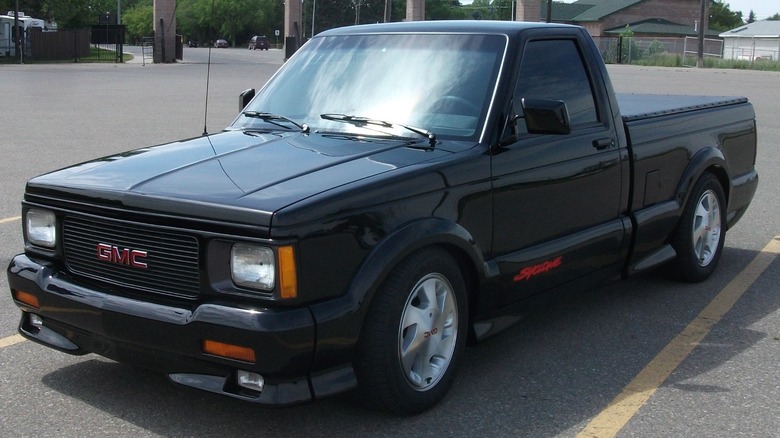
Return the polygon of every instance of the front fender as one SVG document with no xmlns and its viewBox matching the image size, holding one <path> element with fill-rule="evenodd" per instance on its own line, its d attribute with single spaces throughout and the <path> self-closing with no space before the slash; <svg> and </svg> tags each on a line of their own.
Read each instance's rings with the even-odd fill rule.
<svg viewBox="0 0 780 438">
<path fill-rule="evenodd" d="M 487 269 L 482 252 L 469 232 L 459 225 L 442 219 L 429 218 L 408 223 L 384 237 L 382 241 L 376 245 L 360 266 L 350 283 L 346 294 L 340 297 L 315 304 L 310 307 L 317 327 L 317 337 L 315 359 L 312 369 L 316 371 L 335 367 L 345 362 L 346 358 L 351 358 L 372 298 L 384 280 L 398 262 L 415 251 L 424 247 L 438 245 L 446 248 L 453 253 L 460 262 L 465 264 L 481 277 L 487 276 Z"/>
<path fill-rule="evenodd" d="M 360 303 L 371 298 L 376 289 L 392 269 L 400 260 L 419 249 L 427 246 L 438 245 L 449 248 L 464 255 L 476 271 L 478 275 L 482 277 L 486 276 L 487 270 L 482 252 L 469 232 L 459 225 L 455 223 L 441 219 L 430 218 L 409 223 L 385 237 L 372 251 L 358 270 L 350 285 L 348 295 L 354 296 Z"/>
</svg>

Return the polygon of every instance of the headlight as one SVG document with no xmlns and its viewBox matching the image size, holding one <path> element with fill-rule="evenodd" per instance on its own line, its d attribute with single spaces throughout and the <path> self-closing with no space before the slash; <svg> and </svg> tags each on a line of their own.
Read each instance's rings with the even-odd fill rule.
<svg viewBox="0 0 780 438">
<path fill-rule="evenodd" d="M 37 209 L 31 209 L 27 211 L 25 223 L 27 238 L 30 243 L 34 245 L 50 248 L 54 247 L 56 243 L 56 219 L 55 215 L 52 211 Z"/>
<path fill-rule="evenodd" d="M 241 243 L 237 243 L 233 245 L 231 252 L 231 274 L 233 280 L 237 285 L 267 291 L 273 290 L 275 283 L 275 275 L 276 271 L 274 253 L 271 248 L 256 245 Z"/>
</svg>

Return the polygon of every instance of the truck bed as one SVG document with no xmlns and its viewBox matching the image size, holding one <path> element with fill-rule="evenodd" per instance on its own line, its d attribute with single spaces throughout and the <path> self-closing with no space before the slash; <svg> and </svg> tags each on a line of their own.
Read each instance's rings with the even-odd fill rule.
<svg viewBox="0 0 780 438">
<path fill-rule="evenodd" d="M 755 114 L 751 104 L 744 97 L 616 94 L 629 143 L 634 169 L 633 179 L 634 195 L 631 207 L 634 211 L 677 199 L 679 186 L 694 154 L 707 149 L 717 149 L 730 165 L 731 181 L 729 185 L 739 186 L 741 180 L 755 178 L 754 166 L 756 137 Z M 728 226 L 733 225 L 747 206 L 752 194 L 732 193 Z"/>
<path fill-rule="evenodd" d="M 627 122 L 648 118 L 683 113 L 702 109 L 748 103 L 747 97 L 712 96 L 665 95 L 645 94 L 636 94 L 616 93 L 623 120 Z"/>
</svg>

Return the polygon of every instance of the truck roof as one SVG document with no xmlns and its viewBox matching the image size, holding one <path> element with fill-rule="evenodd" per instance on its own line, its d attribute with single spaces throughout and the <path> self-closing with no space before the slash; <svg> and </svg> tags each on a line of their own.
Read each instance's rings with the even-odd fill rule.
<svg viewBox="0 0 780 438">
<path fill-rule="evenodd" d="M 555 24 L 539 22 L 484 21 L 478 20 L 441 20 L 437 21 L 423 21 L 370 24 L 344 27 L 327 30 L 317 35 L 318 36 L 353 35 L 375 33 L 395 33 L 418 32 L 449 33 L 494 33 L 511 35 L 527 29 L 556 27 L 563 28 L 572 28 L 577 26 L 562 24 Z"/>
</svg>

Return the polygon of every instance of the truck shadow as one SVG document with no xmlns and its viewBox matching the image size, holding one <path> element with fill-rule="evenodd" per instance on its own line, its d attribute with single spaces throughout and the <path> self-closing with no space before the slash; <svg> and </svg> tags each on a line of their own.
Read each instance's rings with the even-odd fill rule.
<svg viewBox="0 0 780 438">
<path fill-rule="evenodd" d="M 715 297 L 753 258 L 756 252 L 726 248 L 718 273 L 706 282 L 694 285 L 679 283 L 654 273 L 551 302 L 500 335 L 467 350 L 456 384 L 446 399 L 433 409 L 415 417 L 401 418 L 365 409 L 351 394 L 290 408 L 271 409 L 170 384 L 164 375 L 91 356 L 77 364 L 62 368 L 43 377 L 43 385 L 159 436 L 357 436 L 470 436 L 478 435 L 510 436 L 573 436 L 620 392 L 626 384 Z M 776 260 L 727 315 L 727 323 L 720 322 L 661 387 L 689 393 L 724 393 L 726 397 L 738 381 L 698 382 L 695 378 L 716 369 L 768 337 L 776 338 L 780 333 L 766 334 L 749 327 L 780 308 L 780 297 L 770 279 L 779 275 Z"/>
</svg>

